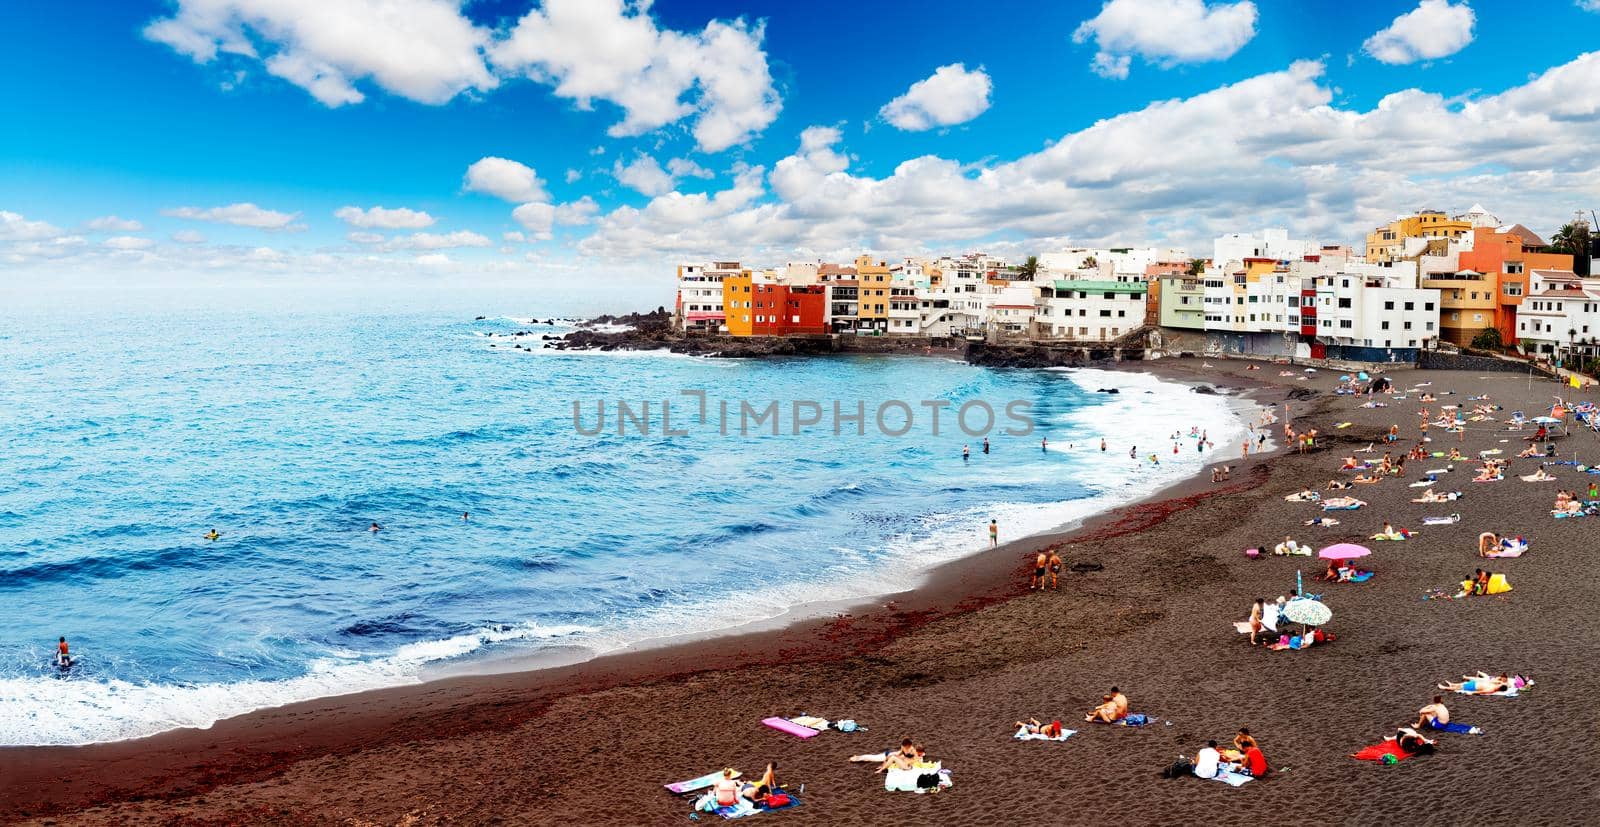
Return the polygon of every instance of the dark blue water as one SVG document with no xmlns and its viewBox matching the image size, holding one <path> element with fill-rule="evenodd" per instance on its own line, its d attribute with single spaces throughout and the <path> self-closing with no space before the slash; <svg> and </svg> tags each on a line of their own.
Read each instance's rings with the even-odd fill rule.
<svg viewBox="0 0 1600 827">
<path fill-rule="evenodd" d="M 751 361 L 639 355 L 529 353 L 515 348 L 514 330 L 551 331 L 511 319 L 407 313 L 184 312 L 101 313 L 69 324 L 43 313 L 4 317 L 0 335 L 0 744 L 78 743 L 140 736 L 295 700 L 417 681 L 434 668 L 562 646 L 600 652 L 670 634 L 724 629 L 810 602 L 858 597 L 907 587 L 924 568 L 986 546 L 988 519 L 998 518 L 1004 539 L 1047 529 L 1192 471 L 1203 459 L 1188 441 L 1172 456 L 1170 432 L 1199 425 L 1221 446 L 1238 430 L 1223 401 L 1126 375 L 984 370 L 942 359 L 910 357 Z M 706 391 L 713 413 L 719 400 L 820 400 L 828 417 L 805 432 L 741 436 L 694 423 L 686 388 Z M 934 438 L 919 400 L 1027 401 L 1040 432 L 1021 438 L 993 432 L 990 456 L 946 419 Z M 687 436 L 577 434 L 570 403 L 599 400 L 674 400 L 673 421 Z M 919 422 L 900 438 L 877 433 L 869 412 L 891 398 L 911 403 Z M 832 435 L 831 401 L 867 404 L 868 434 Z M 79 663 L 64 676 L 48 664 L 58 634 L 71 640 Z M 1135 442 L 1161 452 L 1162 465 L 1126 457 Z M 1110 383 L 1125 389 L 1116 397 L 1091 391 Z"/>
</svg>

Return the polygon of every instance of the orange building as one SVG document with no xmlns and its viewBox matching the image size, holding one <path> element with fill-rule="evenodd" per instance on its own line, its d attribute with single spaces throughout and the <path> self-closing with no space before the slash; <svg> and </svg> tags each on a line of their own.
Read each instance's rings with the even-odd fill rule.
<svg viewBox="0 0 1600 827">
<path fill-rule="evenodd" d="M 752 332 L 752 336 L 822 335 L 828 333 L 827 309 L 828 299 L 827 287 L 823 285 L 794 285 L 759 283 L 752 287 Z"/>
<path fill-rule="evenodd" d="M 754 329 L 754 306 L 753 277 L 751 271 L 744 270 L 735 275 L 726 275 L 723 280 L 723 302 L 726 328 L 730 336 L 751 336 Z"/>
<path fill-rule="evenodd" d="M 1498 329 L 1505 345 L 1516 343 L 1517 314 L 1528 291 L 1529 275 L 1534 269 L 1571 271 L 1574 262 L 1571 255 L 1540 252 L 1546 242 L 1521 224 L 1498 228 L 1478 227 L 1472 229 L 1472 249 L 1459 252 L 1457 274 L 1434 274 L 1425 278 L 1423 286 L 1441 290 L 1441 332 L 1447 340 L 1463 345 L 1469 344 L 1476 335 L 1491 326 Z"/>
</svg>

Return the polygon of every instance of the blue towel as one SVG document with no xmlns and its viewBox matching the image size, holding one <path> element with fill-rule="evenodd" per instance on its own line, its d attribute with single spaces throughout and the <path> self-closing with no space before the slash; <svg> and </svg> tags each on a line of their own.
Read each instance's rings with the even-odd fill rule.
<svg viewBox="0 0 1600 827">
<path fill-rule="evenodd" d="M 1120 720 L 1118 723 L 1123 726 L 1137 727 L 1146 725 L 1149 722 L 1146 714 L 1138 713 L 1130 713 Z"/>
<path fill-rule="evenodd" d="M 1481 730 L 1477 727 L 1458 722 L 1436 723 L 1431 724 L 1431 728 L 1440 731 L 1461 734 L 1480 734 Z"/>
<path fill-rule="evenodd" d="M 1364 582 L 1373 576 L 1373 572 L 1361 572 L 1363 573 L 1352 575 L 1350 578 L 1350 582 Z"/>
</svg>

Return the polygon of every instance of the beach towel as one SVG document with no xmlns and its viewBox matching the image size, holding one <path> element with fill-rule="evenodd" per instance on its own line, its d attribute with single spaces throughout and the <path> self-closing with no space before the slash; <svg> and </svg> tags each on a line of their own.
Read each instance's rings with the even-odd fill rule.
<svg viewBox="0 0 1600 827">
<path fill-rule="evenodd" d="M 1587 511 L 1572 512 L 1560 511 L 1552 511 L 1552 516 L 1558 519 L 1583 517 L 1590 516 L 1591 512 Z"/>
<path fill-rule="evenodd" d="M 1225 770 L 1214 776 L 1212 780 L 1220 781 L 1228 784 L 1233 787 L 1238 787 L 1251 781 L 1255 780 L 1253 776 L 1229 770 Z"/>
<path fill-rule="evenodd" d="M 692 779 L 663 785 L 665 789 L 674 794 L 680 795 L 712 787 L 723 776 L 720 770 Z M 740 777 L 740 773 L 736 771 L 732 776 L 735 780 Z"/>
<path fill-rule="evenodd" d="M 1401 761 L 1414 756 L 1401 750 L 1396 741 L 1392 740 L 1387 740 L 1382 743 L 1366 747 L 1351 756 L 1356 759 L 1385 763 L 1387 756 L 1393 756 L 1393 761 Z"/>
<path fill-rule="evenodd" d="M 1347 582 L 1364 582 L 1368 580 L 1373 576 L 1373 572 L 1365 571 L 1352 575 Z"/>
<path fill-rule="evenodd" d="M 938 776 L 937 789 L 948 788 L 952 784 L 948 772 L 942 769 L 941 763 L 935 763 L 930 767 L 920 767 L 907 770 L 899 769 L 888 770 L 885 774 L 884 788 L 888 791 L 919 792 L 925 792 L 925 788 L 919 787 L 918 781 L 923 775 L 933 774 Z"/>
<path fill-rule="evenodd" d="M 1438 723 L 1430 723 L 1429 728 L 1440 731 L 1459 734 L 1468 734 L 1475 735 L 1482 734 L 1481 728 L 1474 726 L 1458 722 Z"/>
<path fill-rule="evenodd" d="M 796 724 L 786 719 L 774 716 L 761 720 L 762 724 L 770 728 L 804 739 L 809 739 L 819 734 L 818 730 Z"/>
<path fill-rule="evenodd" d="M 1335 425 L 1335 429 L 1344 429 L 1349 427 L 1354 423 L 1346 421 L 1348 422 L 1339 423 Z"/>
<path fill-rule="evenodd" d="M 1075 730 L 1063 730 L 1059 737 L 1051 737 L 1038 733 L 1029 733 L 1024 730 L 1020 730 L 1013 735 L 1014 739 L 1022 741 L 1033 741 L 1037 740 L 1048 741 L 1064 741 L 1071 736 L 1077 733 Z"/>
<path fill-rule="evenodd" d="M 818 730 L 824 730 L 829 728 L 830 722 L 820 717 L 805 715 L 791 717 L 787 720 L 797 725 Z"/>
<path fill-rule="evenodd" d="M 1516 558 L 1521 556 L 1527 552 L 1530 547 L 1526 542 L 1505 546 L 1497 550 L 1493 551 L 1483 555 L 1488 558 Z M 1489 594 L 1498 593 L 1493 590 L 1495 586 L 1494 579 L 1495 578 L 1491 577 Z M 1508 584 L 1505 590 L 1509 590 Z"/>
<path fill-rule="evenodd" d="M 1446 517 L 1425 517 L 1423 523 L 1425 525 L 1448 525 L 1460 522 L 1460 515 L 1454 514 Z"/>
<path fill-rule="evenodd" d="M 1365 503 L 1360 501 L 1356 501 L 1348 504 L 1336 504 L 1329 502 L 1324 502 L 1322 505 L 1323 510 L 1357 510 L 1362 507 Z"/>
<path fill-rule="evenodd" d="M 1118 725 L 1126 727 L 1141 727 L 1146 725 L 1151 722 L 1147 715 L 1140 713 L 1130 713 L 1114 723 Z"/>
<path fill-rule="evenodd" d="M 792 794 L 786 793 L 789 797 L 788 803 L 780 807 L 758 807 L 748 800 L 741 797 L 736 804 L 716 807 L 711 811 L 726 820 L 737 819 L 760 814 L 766 812 L 774 812 L 789 809 L 801 805 L 800 799 Z"/>
</svg>

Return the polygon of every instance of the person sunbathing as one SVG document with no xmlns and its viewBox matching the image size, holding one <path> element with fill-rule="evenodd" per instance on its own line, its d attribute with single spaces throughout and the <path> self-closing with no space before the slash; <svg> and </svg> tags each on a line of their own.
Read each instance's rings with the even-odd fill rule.
<svg viewBox="0 0 1600 827">
<path fill-rule="evenodd" d="M 1356 578 L 1371 574 L 1370 572 L 1356 568 L 1347 561 L 1344 561 L 1336 570 L 1337 578 L 1337 582 L 1359 582 Z"/>
<path fill-rule="evenodd" d="M 1369 443 L 1365 448 L 1357 449 L 1354 451 L 1357 453 L 1374 453 L 1376 449 L 1375 448 L 1373 443 Z"/>
<path fill-rule="evenodd" d="M 1338 519 L 1330 517 L 1315 517 L 1302 522 L 1306 526 L 1329 527 L 1335 526 L 1341 524 Z"/>
<path fill-rule="evenodd" d="M 1449 723 L 1449 712 L 1445 705 L 1443 695 L 1436 695 L 1430 704 L 1426 705 L 1419 710 L 1419 716 L 1413 728 L 1429 727 L 1436 727 L 1441 724 Z"/>
<path fill-rule="evenodd" d="M 1464 461 L 1465 459 L 1458 449 L 1453 447 L 1450 451 L 1448 458 L 1452 461 Z"/>
<path fill-rule="evenodd" d="M 1127 698 L 1123 695 L 1117 687 L 1112 687 L 1111 693 L 1102 696 L 1102 703 L 1084 717 L 1086 722 L 1101 721 L 1099 722 L 1113 723 L 1126 716 L 1128 708 Z"/>
<path fill-rule="evenodd" d="M 1522 476 L 1522 481 L 1532 482 L 1553 481 L 1557 478 L 1553 475 L 1549 474 L 1545 468 L 1541 467 L 1533 474 Z"/>
<path fill-rule="evenodd" d="M 1504 673 L 1497 676 L 1489 676 L 1481 672 L 1475 676 L 1463 676 L 1464 680 L 1460 682 L 1442 682 L 1436 686 L 1440 689 L 1479 695 L 1492 695 L 1500 693 L 1512 688 L 1516 685 L 1511 677 Z"/>
<path fill-rule="evenodd" d="M 1399 728 L 1393 739 L 1401 751 L 1409 755 L 1422 755 L 1434 753 L 1435 742 L 1422 736 L 1412 728 L 1408 727 Z"/>
<path fill-rule="evenodd" d="M 1353 487 L 1352 483 L 1338 480 L 1330 480 L 1325 487 L 1325 490 L 1346 490 Z"/>
<path fill-rule="evenodd" d="M 1049 738 L 1056 739 L 1061 737 L 1063 729 L 1059 720 L 1054 720 L 1047 724 L 1042 724 L 1039 720 L 1031 718 L 1027 721 L 1018 721 L 1016 735 L 1037 735 Z"/>
<path fill-rule="evenodd" d="M 742 792 L 742 796 L 753 802 L 763 801 L 768 795 L 782 790 L 775 778 L 775 772 L 778 766 L 777 762 L 769 762 L 759 781 L 754 785 L 746 785 Z"/>
<path fill-rule="evenodd" d="M 1370 476 L 1362 474 L 1353 478 L 1352 482 L 1356 484 L 1373 484 L 1381 482 L 1381 477 L 1374 475 Z"/>
<path fill-rule="evenodd" d="M 1283 541 L 1275 546 L 1273 552 L 1277 556 L 1300 556 L 1309 555 L 1309 548 L 1296 543 L 1291 537 L 1286 536 Z"/>
<path fill-rule="evenodd" d="M 917 750 L 910 738 L 904 738 L 899 750 L 886 756 L 876 771 L 881 772 L 892 770 L 908 770 L 914 767 L 917 756 Z"/>
<path fill-rule="evenodd" d="M 1529 445 L 1527 448 L 1515 455 L 1517 458 L 1527 458 L 1540 456 L 1543 452 L 1535 445 Z"/>
</svg>

